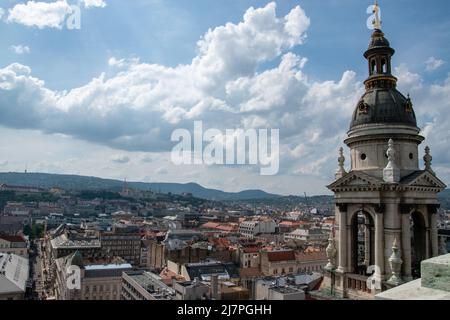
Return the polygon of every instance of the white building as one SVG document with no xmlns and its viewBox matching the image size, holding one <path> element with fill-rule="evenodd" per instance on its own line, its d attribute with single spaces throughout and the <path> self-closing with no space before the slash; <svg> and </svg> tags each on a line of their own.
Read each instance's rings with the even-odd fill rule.
<svg viewBox="0 0 450 320">
<path fill-rule="evenodd" d="M 240 234 L 244 236 L 245 237 L 252 238 L 258 235 L 263 234 L 271 234 L 275 233 L 277 225 L 273 220 L 268 220 L 264 221 L 245 221 L 240 224 L 239 229 Z"/>
<path fill-rule="evenodd" d="M 0 300 L 23 300 L 26 291 L 29 274 L 29 264 L 28 259 L 19 256 L 14 254 L 0 253 Z"/>
<path fill-rule="evenodd" d="M 120 300 L 121 296 L 122 282 L 122 274 L 123 272 L 132 270 L 132 266 L 129 264 L 117 259 L 116 263 L 111 262 L 106 264 L 100 262 L 92 263 L 84 259 L 77 250 L 76 252 L 68 256 L 62 258 L 56 259 L 56 279 L 55 288 L 57 300 Z M 73 281 L 72 274 L 68 268 L 75 268 L 79 267 L 79 282 Z M 74 284 L 73 288 L 68 284 Z"/>
<path fill-rule="evenodd" d="M 288 233 L 285 234 L 285 240 L 291 239 L 295 240 L 312 241 L 326 241 L 328 237 L 328 235 L 320 229 L 316 228 L 308 229 L 304 229 L 300 228 Z"/>
<path fill-rule="evenodd" d="M 0 253 L 13 254 L 15 254 L 25 258 L 28 258 L 28 245 L 26 239 L 21 236 L 15 235 L 0 235 Z"/>
</svg>

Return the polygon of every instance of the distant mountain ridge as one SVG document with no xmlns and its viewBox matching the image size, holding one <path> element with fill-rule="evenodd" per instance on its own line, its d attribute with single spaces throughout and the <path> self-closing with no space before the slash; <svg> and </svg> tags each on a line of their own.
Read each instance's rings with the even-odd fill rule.
<svg viewBox="0 0 450 320">
<path fill-rule="evenodd" d="M 26 173 L 8 172 L 6 173 L 0 173 L 0 183 L 15 185 L 47 188 L 56 187 L 71 190 L 108 190 L 121 191 L 125 182 L 118 180 L 76 175 L 55 174 L 41 173 Z M 273 194 L 260 190 L 246 190 L 239 192 L 227 192 L 215 189 L 206 188 L 196 183 L 189 183 L 185 184 L 177 183 L 156 183 L 134 182 L 127 182 L 127 186 L 135 189 L 144 190 L 151 190 L 166 193 L 180 194 L 185 192 L 190 193 L 196 197 L 211 200 L 223 201 L 228 200 L 252 200 L 274 198 L 282 197 L 279 195 Z"/>
</svg>

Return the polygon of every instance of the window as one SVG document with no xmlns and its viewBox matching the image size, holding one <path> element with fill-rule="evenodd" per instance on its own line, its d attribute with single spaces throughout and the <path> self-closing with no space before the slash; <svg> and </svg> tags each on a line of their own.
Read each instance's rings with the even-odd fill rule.
<svg viewBox="0 0 450 320">
<path fill-rule="evenodd" d="M 371 74 L 375 74 L 376 72 L 376 63 L 374 58 L 372 61 L 371 59 Z"/>
<path fill-rule="evenodd" d="M 414 159 L 414 157 L 413 153 L 409 153 L 409 159 L 412 160 Z"/>
<path fill-rule="evenodd" d="M 362 153 L 360 157 L 362 159 L 360 160 L 364 160 L 363 161 L 367 159 L 367 157 L 365 153 Z"/>
<path fill-rule="evenodd" d="M 387 72 L 386 65 L 386 61 L 384 57 L 381 61 L 381 69 L 382 73 L 386 73 Z"/>
</svg>

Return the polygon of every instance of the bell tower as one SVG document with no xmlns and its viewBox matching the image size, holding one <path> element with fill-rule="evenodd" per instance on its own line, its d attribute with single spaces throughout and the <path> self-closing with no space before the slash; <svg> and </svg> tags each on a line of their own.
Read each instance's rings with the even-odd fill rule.
<svg viewBox="0 0 450 320">
<path fill-rule="evenodd" d="M 392 73 L 391 61 L 395 52 L 381 30 L 381 21 L 377 18 L 367 51 L 363 54 L 368 64 L 368 77 L 364 82 L 365 92 L 359 100 L 353 113 L 347 137 L 344 142 L 350 150 L 350 170 L 346 172 L 342 148 L 339 153 L 336 180 L 327 187 L 334 192 L 336 224 L 335 231 L 329 241 L 329 262 L 325 276 L 324 285 L 335 295 L 347 298 L 372 298 L 374 294 L 420 276 L 420 261 L 438 255 L 438 241 L 436 215 L 439 205 L 437 194 L 446 187 L 431 168 L 430 148 L 425 147 L 424 170 L 419 167 L 419 146 L 424 140 L 418 127 L 412 101 L 409 95 L 405 96 L 397 90 L 397 79 Z"/>
</svg>

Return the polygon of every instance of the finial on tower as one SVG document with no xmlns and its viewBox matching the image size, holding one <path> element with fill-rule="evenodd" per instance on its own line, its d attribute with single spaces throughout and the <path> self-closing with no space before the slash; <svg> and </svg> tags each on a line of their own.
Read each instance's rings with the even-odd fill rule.
<svg viewBox="0 0 450 320">
<path fill-rule="evenodd" d="M 375 3 L 373 7 L 374 20 L 372 22 L 373 25 L 375 30 L 376 29 L 381 30 L 381 24 L 382 24 L 379 13 L 380 13 L 380 8 L 378 4 L 378 1 L 375 1 Z"/>
<path fill-rule="evenodd" d="M 343 154 L 343 149 L 341 146 L 339 150 L 338 165 L 338 170 L 337 170 L 335 175 L 336 179 L 338 179 L 342 177 L 346 174 L 345 167 L 344 169 L 345 158 Z"/>
</svg>

